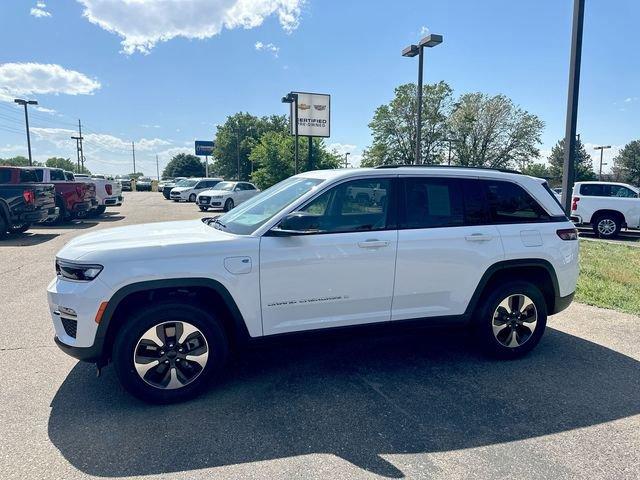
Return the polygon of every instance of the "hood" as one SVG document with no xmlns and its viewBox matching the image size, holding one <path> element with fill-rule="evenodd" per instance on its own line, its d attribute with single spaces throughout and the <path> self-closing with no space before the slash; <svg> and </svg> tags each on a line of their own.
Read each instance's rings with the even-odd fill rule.
<svg viewBox="0 0 640 480">
<path fill-rule="evenodd" d="M 177 192 L 182 192 L 193 189 L 193 187 L 174 187 L 173 190 Z"/>
<path fill-rule="evenodd" d="M 212 189 L 210 190 L 206 190 L 200 193 L 199 196 L 202 195 L 207 196 L 220 195 L 222 196 L 227 195 L 233 193 L 232 191 L 226 190 L 218 190 Z"/>
<path fill-rule="evenodd" d="M 199 220 L 194 220 L 145 224 L 105 229 L 79 236 L 69 242 L 58 253 L 57 257 L 62 259 L 88 261 L 99 261 L 116 257 L 120 260 L 132 259 L 136 260 L 165 258 L 171 256 L 193 253 L 195 244 L 209 244 L 216 242 L 235 239 L 234 235 L 228 234 L 207 225 Z"/>
</svg>

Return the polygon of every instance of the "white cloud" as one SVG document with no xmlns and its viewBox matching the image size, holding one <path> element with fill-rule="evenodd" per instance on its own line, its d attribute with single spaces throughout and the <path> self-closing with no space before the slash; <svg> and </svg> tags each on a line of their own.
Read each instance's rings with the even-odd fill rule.
<svg viewBox="0 0 640 480">
<path fill-rule="evenodd" d="M 279 52 L 279 47 L 275 45 L 272 43 L 265 44 L 259 41 L 255 43 L 255 49 L 258 51 L 266 51 L 272 53 L 274 57 L 278 58 Z"/>
<path fill-rule="evenodd" d="M 101 84 L 96 80 L 92 79 L 81 73 L 73 70 L 69 70 L 55 64 L 19 63 L 0 64 L 0 100 L 12 101 L 15 96 L 45 94 L 90 95 L 100 88 Z"/>
<path fill-rule="evenodd" d="M 57 111 L 53 109 L 47 108 L 40 106 L 35 106 L 34 109 L 40 112 L 49 114 L 53 115 L 57 114 Z"/>
<path fill-rule="evenodd" d="M 420 30 L 419 31 L 419 36 L 422 37 L 423 37 L 429 34 L 430 32 L 429 28 L 425 26 L 421 26 Z"/>
<path fill-rule="evenodd" d="M 624 101 L 624 103 L 630 103 L 634 102 L 638 100 L 638 97 L 627 97 Z"/>
<path fill-rule="evenodd" d="M 36 7 L 30 9 L 30 15 L 31 15 L 37 18 L 47 17 L 51 17 L 51 13 L 46 10 L 46 3 L 43 1 L 37 1 L 36 3 Z"/>
<path fill-rule="evenodd" d="M 114 151 L 131 151 L 131 141 L 113 135 L 101 133 L 82 133 L 89 149 L 93 146 L 99 149 Z M 34 127 L 30 129 L 37 138 L 48 141 L 60 148 L 68 147 L 70 140 L 70 136 L 78 134 L 76 130 L 61 128 L 42 128 Z M 143 151 L 147 152 L 156 150 L 160 147 L 171 145 L 171 142 L 160 138 L 141 138 L 135 142 L 136 151 Z"/>
<path fill-rule="evenodd" d="M 290 32 L 298 27 L 302 4 L 306 0 L 123 0 L 76 0 L 84 6 L 83 16 L 93 23 L 108 31 L 121 37 L 123 53 L 130 54 L 137 52 L 148 53 L 157 43 L 167 41 L 177 37 L 192 39 L 207 39 L 219 34 L 224 28 L 229 29 L 241 28 L 248 29 L 260 26 L 266 18 L 275 15 L 284 30 Z"/>
</svg>

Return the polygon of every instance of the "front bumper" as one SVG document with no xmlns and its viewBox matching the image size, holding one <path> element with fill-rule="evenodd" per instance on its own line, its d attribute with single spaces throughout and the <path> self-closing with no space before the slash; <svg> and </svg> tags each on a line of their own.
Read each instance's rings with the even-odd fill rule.
<svg viewBox="0 0 640 480">
<path fill-rule="evenodd" d="M 118 206 L 122 205 L 123 201 L 123 197 L 121 196 L 112 196 L 114 197 L 109 197 L 104 199 L 103 205 L 106 206 Z"/>
<path fill-rule="evenodd" d="M 187 200 L 188 197 L 184 197 L 182 193 L 177 193 L 171 192 L 170 195 L 170 199 L 173 200 L 182 201 Z"/>
<path fill-rule="evenodd" d="M 548 315 L 554 315 L 564 310 L 569 307 L 573 300 L 576 292 L 571 293 L 571 294 L 564 297 L 558 296 L 555 297 L 554 308 Z"/>
<path fill-rule="evenodd" d="M 215 198 L 207 196 L 202 196 L 204 197 L 198 197 L 196 202 L 200 206 L 206 206 L 214 208 L 222 208 L 223 204 L 224 198 Z"/>
<path fill-rule="evenodd" d="M 99 332 L 99 325 L 95 320 L 101 303 L 109 300 L 111 292 L 107 286 L 97 278 L 90 282 L 74 282 L 57 277 L 48 285 L 47 294 L 49 308 L 55 333 L 55 341 L 61 349 L 70 355 L 81 360 L 94 361 L 101 357 L 104 339 Z M 68 313 L 71 311 L 76 314 Z"/>
</svg>

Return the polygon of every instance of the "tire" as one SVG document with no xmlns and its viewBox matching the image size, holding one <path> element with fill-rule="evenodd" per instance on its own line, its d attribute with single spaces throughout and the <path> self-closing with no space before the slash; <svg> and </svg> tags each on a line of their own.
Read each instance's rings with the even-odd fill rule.
<svg viewBox="0 0 640 480">
<path fill-rule="evenodd" d="M 224 211 L 227 212 L 234 208 L 234 203 L 233 199 L 230 198 L 226 200 L 224 206 Z"/>
<path fill-rule="evenodd" d="M 56 205 L 59 209 L 58 215 L 55 217 L 47 221 L 46 223 L 54 225 L 56 225 L 60 224 L 64 222 L 66 218 L 66 211 L 64 206 L 64 202 L 59 199 L 56 199 Z"/>
<path fill-rule="evenodd" d="M 106 211 L 106 206 L 104 205 L 99 205 L 95 211 L 95 216 L 98 216 L 104 214 Z"/>
<path fill-rule="evenodd" d="M 8 226 L 6 221 L 2 213 L 0 213 L 0 239 L 1 239 L 5 238 L 7 234 Z"/>
<path fill-rule="evenodd" d="M 497 285 L 484 295 L 480 305 L 476 312 L 474 323 L 477 339 L 482 350 L 490 356 L 503 359 L 511 359 L 520 357 L 528 353 L 538 344 L 545 330 L 547 318 L 547 306 L 541 291 L 534 285 L 528 282 L 515 281 Z M 517 317 L 518 312 L 523 316 Z"/>
<path fill-rule="evenodd" d="M 208 211 L 208 207 L 206 206 L 199 206 L 200 211 L 204 211 L 202 212 Z"/>
<path fill-rule="evenodd" d="M 26 224 L 14 225 L 10 227 L 9 226 L 8 232 L 14 234 L 24 233 L 25 232 L 31 228 L 31 224 L 29 223 L 24 223 Z"/>
<path fill-rule="evenodd" d="M 196 194 L 191 194 L 189 197 L 189 202 L 194 203 L 196 200 Z"/>
<path fill-rule="evenodd" d="M 618 215 L 605 213 L 597 216 L 592 223 L 594 232 L 598 237 L 607 239 L 616 237 L 619 233 L 622 227 L 622 223 L 620 218 Z"/>
<path fill-rule="evenodd" d="M 204 390 L 212 378 L 219 374 L 227 361 L 229 350 L 228 342 L 222 325 L 210 313 L 195 305 L 177 302 L 163 302 L 152 307 L 132 313 L 116 336 L 113 349 L 113 360 L 116 373 L 121 383 L 127 391 L 144 401 L 163 404 L 184 401 L 194 397 Z M 145 358 L 159 358 L 157 366 L 143 371 Z M 160 332 L 171 332 L 171 327 L 175 328 L 177 342 L 170 344 L 170 338 Z M 195 330 L 183 339 L 183 344 L 178 343 L 186 327 Z M 190 349 L 200 361 L 186 358 L 188 354 L 183 351 Z M 155 332 L 158 342 L 148 340 L 155 335 L 148 332 Z M 152 348 L 146 350 L 149 356 L 143 355 L 145 344 Z M 159 345 L 153 345 L 162 342 L 161 337 L 167 342 Z"/>
</svg>

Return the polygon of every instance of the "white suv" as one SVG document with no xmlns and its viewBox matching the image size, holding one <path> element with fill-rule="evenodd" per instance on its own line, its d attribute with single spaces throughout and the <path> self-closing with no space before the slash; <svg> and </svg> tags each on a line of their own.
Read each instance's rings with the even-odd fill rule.
<svg viewBox="0 0 640 480">
<path fill-rule="evenodd" d="M 175 186 L 170 192 L 170 199 L 177 202 L 182 201 L 195 202 L 198 193 L 205 190 L 213 188 L 217 184 L 223 180 L 220 178 L 190 178 L 178 181 Z"/>
<path fill-rule="evenodd" d="M 571 208 L 571 219 L 578 224 L 591 224 L 595 234 L 602 238 L 612 238 L 617 236 L 623 227 L 634 228 L 640 228 L 640 201 L 638 188 L 628 184 L 612 182 L 579 182 L 574 185 Z"/>
<path fill-rule="evenodd" d="M 103 365 L 112 360 L 121 383 L 136 396 L 154 402 L 178 401 L 195 395 L 224 367 L 230 350 L 259 337 L 345 326 L 412 321 L 421 324 L 470 325 L 483 349 L 502 359 L 524 355 L 540 341 L 548 316 L 565 309 L 572 300 L 578 275 L 578 234 L 543 180 L 502 171 L 462 168 L 400 167 L 393 168 L 328 170 L 308 172 L 286 179 L 218 218 L 130 226 L 102 230 L 76 237 L 56 255 L 57 274 L 47 291 L 58 346 L 73 357 Z"/>
<path fill-rule="evenodd" d="M 201 191 L 196 198 L 196 203 L 201 211 L 206 211 L 210 208 L 215 209 L 222 209 L 227 212 L 240 204 L 256 195 L 259 191 L 254 185 L 248 182 L 239 182 L 225 181 L 216 184 L 212 189 Z"/>
</svg>

